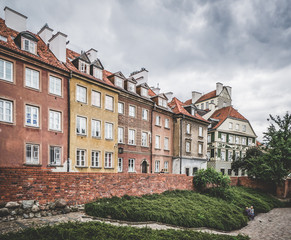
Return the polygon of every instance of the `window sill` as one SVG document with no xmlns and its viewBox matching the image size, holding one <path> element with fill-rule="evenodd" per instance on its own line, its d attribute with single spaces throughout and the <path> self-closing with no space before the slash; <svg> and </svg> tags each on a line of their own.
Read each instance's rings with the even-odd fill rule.
<svg viewBox="0 0 291 240">
<path fill-rule="evenodd" d="M 171 150 L 167 149 L 165 149 L 163 150 L 169 152 Z"/>
<path fill-rule="evenodd" d="M 89 168 L 96 169 L 102 169 L 102 167 L 89 166 L 91 167 Z"/>
<path fill-rule="evenodd" d="M 0 121 L 1 124 L 14 125 L 15 125 L 14 122 L 2 121 Z"/>
<path fill-rule="evenodd" d="M 84 102 L 76 100 L 77 103 L 88 105 L 87 102 Z"/>
<path fill-rule="evenodd" d="M 132 144 L 128 143 L 128 145 L 132 146 L 136 146 L 136 144 Z"/>
<path fill-rule="evenodd" d="M 128 173 L 136 173 L 136 171 L 128 171 Z"/>
<path fill-rule="evenodd" d="M 101 139 L 101 136 L 92 136 L 92 138 L 97 139 Z"/>
<path fill-rule="evenodd" d="M 161 125 L 159 125 L 155 124 L 156 127 L 160 127 L 161 129 Z"/>
<path fill-rule="evenodd" d="M 75 168 L 89 168 L 86 166 L 75 166 Z"/>
<path fill-rule="evenodd" d="M 131 116 L 129 115 L 130 118 L 136 118 L 136 116 Z"/>
<path fill-rule="evenodd" d="M 105 107 L 105 110 L 112 112 L 114 112 L 114 110 L 106 109 Z"/>
<path fill-rule="evenodd" d="M 43 165 L 39 164 L 27 163 L 24 163 L 25 166 L 37 167 L 41 167 Z"/>
<path fill-rule="evenodd" d="M 165 129 L 170 130 L 170 128 L 168 127 L 164 127 Z"/>
<path fill-rule="evenodd" d="M 63 165 L 55 164 L 48 164 L 47 167 L 63 167 Z"/>
<path fill-rule="evenodd" d="M 61 95 L 56 94 L 52 93 L 49 92 L 48 95 L 49 95 L 56 98 L 56 97 L 59 98 L 63 98 L 63 96 Z"/>
<path fill-rule="evenodd" d="M 0 78 L 0 81 L 2 81 L 6 83 L 15 84 L 13 80 L 12 81 Z"/>
<path fill-rule="evenodd" d="M 88 135 L 84 134 L 77 133 L 77 136 L 84 137 L 88 137 L 86 136 Z"/>
<path fill-rule="evenodd" d="M 104 167 L 104 169 L 114 169 L 114 167 Z"/>
<path fill-rule="evenodd" d="M 149 148 L 149 146 L 142 146 L 144 145 L 140 146 L 144 148 Z"/>
<path fill-rule="evenodd" d="M 113 141 L 113 139 L 105 138 L 105 140 L 109 141 Z"/>
<path fill-rule="evenodd" d="M 49 129 L 50 132 L 61 133 L 62 133 L 62 130 Z"/>
<path fill-rule="evenodd" d="M 31 90 L 39 92 L 41 92 L 40 89 L 35 88 L 27 86 L 25 86 L 25 88 Z"/>
<path fill-rule="evenodd" d="M 24 126 L 28 128 L 40 130 L 40 127 L 38 126 L 34 126 L 26 125 Z"/>
<path fill-rule="evenodd" d="M 155 150 L 161 150 L 161 148 L 155 148 Z"/>
<path fill-rule="evenodd" d="M 101 109 L 101 106 L 93 105 L 93 104 L 90 106 Z"/>
</svg>

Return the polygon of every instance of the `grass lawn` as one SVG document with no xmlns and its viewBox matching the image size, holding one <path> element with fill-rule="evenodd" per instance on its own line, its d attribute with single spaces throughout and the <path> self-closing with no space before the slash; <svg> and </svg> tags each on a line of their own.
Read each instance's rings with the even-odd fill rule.
<svg viewBox="0 0 291 240">
<path fill-rule="evenodd" d="M 154 221 L 178 226 L 189 227 L 207 227 L 227 231 L 241 228 L 246 225 L 248 220 L 244 213 L 245 207 L 253 205 L 256 213 L 267 212 L 276 207 L 282 207 L 282 203 L 269 195 L 256 190 L 239 187 L 232 187 L 227 190 L 227 200 L 220 198 L 211 196 L 208 194 L 202 194 L 191 191 L 168 191 L 161 194 L 145 195 L 141 197 L 135 197 L 125 196 L 121 198 L 116 197 L 99 199 L 98 201 L 91 203 L 85 205 L 85 210 L 88 215 L 100 217 L 131 221 Z"/>
<path fill-rule="evenodd" d="M 192 231 L 160 230 L 153 230 L 146 228 L 139 229 L 130 227 L 119 227 L 97 222 L 79 223 L 74 223 L 65 223 L 54 226 L 48 226 L 36 229 L 30 228 L 17 233 L 11 233 L 4 235 L 0 235 L 0 240 L 55 240 L 59 239 L 82 240 L 82 239 L 87 240 L 95 239 L 102 240 L 109 240 L 113 239 L 120 240 L 130 240 L 128 239 L 137 240 L 176 240 L 174 239 L 193 240 L 246 240 L 250 237 L 240 235 L 236 236 L 218 235 Z"/>
</svg>

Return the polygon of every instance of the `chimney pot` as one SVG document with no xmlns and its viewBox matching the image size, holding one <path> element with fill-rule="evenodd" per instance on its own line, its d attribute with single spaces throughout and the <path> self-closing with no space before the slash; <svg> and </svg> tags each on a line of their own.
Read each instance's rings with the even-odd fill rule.
<svg viewBox="0 0 291 240">
<path fill-rule="evenodd" d="M 63 34 L 65 33 L 57 32 L 49 41 L 48 39 L 50 49 L 54 54 L 57 58 L 59 60 L 63 62 L 66 62 L 66 41 L 67 35 Z"/>
</svg>

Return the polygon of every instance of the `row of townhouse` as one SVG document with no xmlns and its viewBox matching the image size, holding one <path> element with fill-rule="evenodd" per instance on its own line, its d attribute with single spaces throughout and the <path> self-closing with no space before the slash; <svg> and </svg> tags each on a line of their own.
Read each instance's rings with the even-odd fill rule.
<svg viewBox="0 0 291 240">
<path fill-rule="evenodd" d="M 42 168 L 49 168 L 55 171 L 101 172 L 174 173 L 193 175 L 199 169 L 207 167 L 207 128 L 210 122 L 199 115 L 198 109 L 193 103 L 190 107 L 176 98 L 172 98 L 172 93 L 160 93 L 160 88 L 150 88 L 147 83 L 148 79 L 148 71 L 143 68 L 126 77 L 120 72 L 113 73 L 104 69 L 95 49 L 91 49 L 85 52 L 77 53 L 67 48 L 67 36 L 60 32 L 55 33 L 47 24 L 36 34 L 26 30 L 26 23 L 27 17 L 7 7 L 5 7 L 5 20 L 0 18 L 0 167 L 17 167 L 32 166 Z"/>
</svg>

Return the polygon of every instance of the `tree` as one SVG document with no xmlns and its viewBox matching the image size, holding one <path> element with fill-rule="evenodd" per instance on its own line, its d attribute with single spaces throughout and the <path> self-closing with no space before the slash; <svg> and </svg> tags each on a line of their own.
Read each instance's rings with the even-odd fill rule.
<svg viewBox="0 0 291 240">
<path fill-rule="evenodd" d="M 276 184 L 276 185 L 280 185 L 284 179 L 290 171 L 291 161 L 291 115 L 287 112 L 282 118 L 279 116 L 274 117 L 270 114 L 270 119 L 267 120 L 272 122 L 264 134 L 264 138 L 266 146 L 266 148 L 264 152 L 256 147 L 250 148 L 248 149 L 244 158 L 239 160 L 232 163 L 232 169 L 237 170 L 240 168 L 247 171 L 248 176 L 251 177 L 268 182 L 272 182 Z"/>
</svg>

